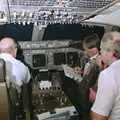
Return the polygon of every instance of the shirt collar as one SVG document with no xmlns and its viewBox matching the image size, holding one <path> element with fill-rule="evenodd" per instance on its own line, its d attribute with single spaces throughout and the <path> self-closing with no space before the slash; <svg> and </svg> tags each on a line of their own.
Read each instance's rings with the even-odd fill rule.
<svg viewBox="0 0 120 120">
<path fill-rule="evenodd" d="M 120 59 L 119 59 L 115 61 L 109 66 L 114 66 L 116 64 L 120 63 Z"/>
<path fill-rule="evenodd" d="M 0 58 L 4 58 L 2 59 L 7 60 L 14 58 L 13 57 L 11 54 L 7 53 L 1 53 L 0 56 Z"/>
<path fill-rule="evenodd" d="M 91 60 L 97 57 L 99 54 L 98 53 L 94 55 L 95 56 L 90 57 L 90 61 Z"/>
</svg>

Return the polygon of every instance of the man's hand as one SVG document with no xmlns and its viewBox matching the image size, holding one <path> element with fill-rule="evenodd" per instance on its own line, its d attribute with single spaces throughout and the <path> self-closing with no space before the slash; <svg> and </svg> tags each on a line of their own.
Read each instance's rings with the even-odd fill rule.
<svg viewBox="0 0 120 120">
<path fill-rule="evenodd" d="M 75 67 L 74 70 L 74 74 L 77 75 L 81 75 L 82 73 L 82 71 L 80 67 Z"/>
<path fill-rule="evenodd" d="M 108 120 L 108 117 L 103 116 L 92 111 L 91 112 L 90 114 L 91 120 Z"/>
<path fill-rule="evenodd" d="M 96 91 L 91 88 L 88 90 L 90 90 L 89 97 L 89 101 L 91 101 L 91 102 L 95 101 L 96 95 Z"/>
</svg>

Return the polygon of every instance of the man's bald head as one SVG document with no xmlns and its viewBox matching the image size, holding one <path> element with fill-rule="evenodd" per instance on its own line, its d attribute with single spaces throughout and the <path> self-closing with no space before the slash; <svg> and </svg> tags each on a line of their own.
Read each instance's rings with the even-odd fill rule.
<svg viewBox="0 0 120 120">
<path fill-rule="evenodd" d="M 2 39 L 1 38 L 0 45 L 0 53 L 8 53 L 14 56 L 15 58 L 16 56 L 17 48 L 16 50 L 17 46 L 17 45 L 14 39 L 7 37 Z"/>
</svg>

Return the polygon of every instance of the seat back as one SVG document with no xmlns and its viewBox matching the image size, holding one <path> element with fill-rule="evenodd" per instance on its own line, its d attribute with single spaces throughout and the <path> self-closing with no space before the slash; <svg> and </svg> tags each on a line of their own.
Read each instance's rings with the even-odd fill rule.
<svg viewBox="0 0 120 120">
<path fill-rule="evenodd" d="M 9 119 L 10 115 L 9 110 L 9 105 L 8 92 L 5 79 L 6 75 L 5 68 L 5 63 L 3 59 L 0 59 L 0 120 L 11 120 Z"/>
</svg>

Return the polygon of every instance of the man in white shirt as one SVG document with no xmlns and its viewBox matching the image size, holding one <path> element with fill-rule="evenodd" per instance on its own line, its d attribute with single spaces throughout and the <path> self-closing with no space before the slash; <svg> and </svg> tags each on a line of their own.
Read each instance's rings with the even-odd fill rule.
<svg viewBox="0 0 120 120">
<path fill-rule="evenodd" d="M 101 41 L 101 53 L 102 59 L 105 65 L 110 66 L 108 67 L 100 73 L 98 81 L 98 89 L 96 97 L 96 99 L 92 108 L 91 117 L 92 120 L 109 120 L 107 119 L 114 120 L 120 120 L 120 59 L 120 33 L 116 32 L 109 32 L 104 35 Z"/>
<path fill-rule="evenodd" d="M 30 73 L 28 67 L 26 66 L 20 61 L 15 58 L 17 53 L 17 45 L 14 39 L 7 37 L 5 38 L 3 38 L 0 42 L 0 58 L 4 59 L 6 63 L 6 73 L 7 85 L 10 86 L 8 85 L 12 84 L 12 86 L 16 88 L 20 88 L 23 84 L 24 83 L 28 83 L 30 79 Z"/>
</svg>

